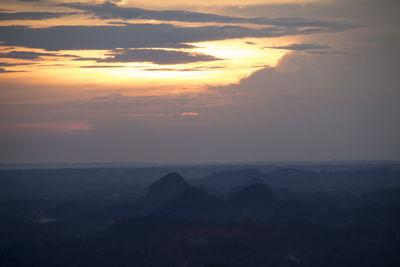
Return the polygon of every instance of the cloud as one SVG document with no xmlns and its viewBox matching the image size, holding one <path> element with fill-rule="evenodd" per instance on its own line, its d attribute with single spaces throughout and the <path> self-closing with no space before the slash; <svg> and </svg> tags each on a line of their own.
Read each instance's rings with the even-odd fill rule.
<svg viewBox="0 0 400 267">
<path fill-rule="evenodd" d="M 358 56 L 360 55 L 354 52 L 340 51 L 314 51 L 310 50 L 312 51 L 307 51 L 308 54 L 326 55 L 339 55 L 354 56 Z"/>
<path fill-rule="evenodd" d="M 92 100 L 95 102 L 105 103 L 110 102 L 129 102 L 132 100 L 138 99 L 135 97 L 125 96 L 121 94 L 116 93 L 114 94 L 110 94 L 102 96 L 93 97 Z M 149 96 L 148 98 L 150 98 Z"/>
<path fill-rule="evenodd" d="M 227 138 L 226 142 L 238 147 L 235 141 L 244 140 L 243 153 L 259 159 L 308 159 L 357 158 L 398 158 L 400 143 L 398 137 L 400 133 L 399 118 L 400 110 L 397 100 L 400 96 L 398 88 L 399 80 L 400 59 L 395 47 L 385 46 L 378 47 L 366 46 L 357 48 L 358 56 L 338 55 L 331 56 L 293 52 L 283 57 L 276 68 L 264 68 L 241 80 L 239 84 L 222 87 L 212 88 L 214 91 L 227 90 L 232 92 L 234 104 L 215 111 L 215 124 L 223 122 L 225 129 L 234 129 L 238 132 L 229 137 L 233 131 L 225 130 Z"/>
<path fill-rule="evenodd" d="M 141 71 L 173 71 L 180 72 L 209 71 L 213 69 L 218 69 L 224 67 L 194 67 L 192 68 L 140 68 Z M 132 66 L 120 65 L 87 65 L 83 66 L 80 66 L 80 68 L 87 68 L 89 69 L 94 68 L 100 68 L 98 69 L 105 68 L 129 68 Z M 160 63 L 155 63 L 158 64 L 162 64 Z M 167 64 L 171 64 L 173 63 L 169 63 Z"/>
<path fill-rule="evenodd" d="M 144 117 L 142 118 L 157 117 L 155 118 L 162 117 L 172 117 L 176 116 L 175 113 L 125 113 L 127 114 L 122 114 L 121 117 L 133 117 L 137 118 Z"/>
<path fill-rule="evenodd" d="M 202 22 L 243 22 L 247 20 L 245 19 L 228 17 L 229 16 L 222 16 L 211 14 L 174 10 L 160 11 L 143 9 L 132 7 L 120 7 L 110 2 L 104 2 L 106 3 L 95 5 L 89 5 L 82 3 L 66 3 L 60 4 L 60 6 L 67 7 L 79 10 L 92 12 L 104 19 L 113 19 L 117 18 L 128 19 L 152 19 L 166 21 Z"/>
<path fill-rule="evenodd" d="M 192 12 L 180 10 L 153 10 L 131 7 L 120 7 L 117 5 L 110 2 L 104 2 L 106 3 L 95 5 L 90 5 L 83 3 L 64 3 L 59 5 L 61 6 L 91 12 L 103 19 L 113 19 L 117 18 L 124 19 L 145 19 L 167 21 L 196 22 L 232 23 L 243 24 L 248 23 L 252 24 L 270 26 L 311 27 L 341 28 L 351 26 L 345 24 L 332 21 L 312 20 L 301 18 L 268 18 L 262 17 L 250 18 L 238 17 L 224 16 L 206 13 Z"/>
<path fill-rule="evenodd" d="M 14 13 L 8 12 L 0 12 L 0 20 L 41 20 L 54 18 L 58 18 L 70 15 L 78 14 L 79 13 L 53 12 L 12 12 Z M 32 2 L 34 1 L 30 1 L 28 2 Z"/>
<path fill-rule="evenodd" d="M 9 58 L 16 59 L 31 60 L 35 60 L 42 59 L 40 58 L 46 56 L 57 57 L 74 57 L 76 56 L 62 54 L 46 53 L 39 52 L 19 51 L 10 51 L 12 52 L 0 53 L 0 58 Z"/>
<path fill-rule="evenodd" d="M 80 68 L 125 68 L 129 66 L 117 65 L 86 65 L 84 66 L 80 66 Z"/>
<path fill-rule="evenodd" d="M 179 51 L 164 50 L 158 49 L 123 49 L 121 50 L 117 50 L 112 54 L 108 54 L 110 57 L 103 59 L 98 59 L 97 62 L 119 63 L 126 62 L 149 62 L 162 65 L 163 64 L 179 64 L 195 62 L 206 61 L 211 61 L 220 60 L 217 58 L 212 56 L 199 53 L 191 53 Z"/>
<path fill-rule="evenodd" d="M 177 71 L 181 72 L 198 71 L 208 71 L 214 69 L 221 69 L 225 67 L 217 66 L 211 66 L 209 67 L 202 67 L 184 68 L 145 68 L 140 70 L 145 71 Z"/>
<path fill-rule="evenodd" d="M 185 112 L 181 113 L 181 116 L 199 116 L 199 113 L 195 112 Z"/>
<path fill-rule="evenodd" d="M 297 51 L 308 50 L 309 50 L 328 49 L 332 47 L 325 45 L 312 44 L 309 43 L 305 44 L 294 44 L 283 46 L 268 46 L 264 48 L 267 48 L 280 49 Z"/>
<path fill-rule="evenodd" d="M 315 1 L 312 3 L 300 3 L 306 1 L 299 1 L 299 3 L 294 3 L 288 4 L 282 3 L 276 4 L 261 3 L 253 5 L 237 5 L 226 6 L 222 8 L 222 12 L 246 17 L 262 16 L 285 17 L 298 17 L 320 19 L 322 18 L 327 19 L 337 19 L 359 23 L 365 25 L 387 24 L 387 23 L 399 25 L 400 21 L 398 19 L 398 12 L 400 5 L 398 1 L 392 0 L 383 0 L 379 1 L 373 0 L 349 0 L 345 1 L 339 0 L 335 0 L 331 1 Z"/>
<path fill-rule="evenodd" d="M 53 131 L 83 131 L 94 130 L 93 126 L 85 122 L 40 122 L 36 123 L 23 123 L 11 125 L 11 127 L 16 128 L 26 128 L 37 129 Z"/>
<path fill-rule="evenodd" d="M 130 96 L 117 93 L 94 97 L 93 97 L 91 102 L 101 105 L 115 104 L 114 109 L 119 106 L 123 106 L 126 104 L 130 107 L 134 107 L 136 112 L 140 110 L 156 109 L 164 112 L 167 110 L 179 114 L 183 112 L 187 109 L 195 108 L 198 109 L 202 107 L 221 106 L 231 104 L 231 96 L 224 93 L 221 90 L 210 93 L 201 93 L 172 95 L 150 96 Z M 178 108 L 184 108 L 184 110 L 176 109 L 171 110 L 171 107 Z"/>
<path fill-rule="evenodd" d="M 15 66 L 28 65 L 32 65 L 32 63 L 10 63 L 0 62 L 0 66 L 3 67 L 10 67 Z"/>
<path fill-rule="evenodd" d="M 0 68 L 0 74 L 3 73 L 10 73 L 21 72 L 25 72 L 23 71 L 19 71 L 7 70 L 3 68 Z"/>
<path fill-rule="evenodd" d="M 4 73 L 11 72 L 13 71 L 8 71 L 3 68 L 0 68 L 0 73 Z"/>
<path fill-rule="evenodd" d="M 86 49 L 111 50 L 117 48 L 136 48 L 153 47 L 184 48 L 193 47 L 183 43 L 210 40 L 216 40 L 253 35 L 259 35 L 258 31 L 250 30 L 250 32 L 245 28 L 239 27 L 235 28 L 215 27 L 195 27 L 189 28 L 181 27 L 177 27 L 167 24 L 130 24 L 122 26 L 60 26 L 44 28 L 33 28 L 21 26 L 4 26 L 0 27 L 0 40 L 4 46 L 23 46 L 33 48 L 42 48 L 48 50 L 82 50 Z"/>
<path fill-rule="evenodd" d="M 32 137 L 33 128 L 20 128 L 17 134 L 12 131 L 0 131 L 3 148 L 1 157 L 6 160 L 113 160 L 117 157 L 122 160 L 181 161 L 195 160 L 202 161 L 248 161 L 290 159 L 301 160 L 321 160 L 335 158 L 400 158 L 399 89 L 399 57 L 398 46 L 384 44 L 398 42 L 398 26 L 389 25 L 393 27 L 371 27 L 345 33 L 302 36 L 287 39 L 298 45 L 311 44 L 329 44 L 332 49 L 309 50 L 291 46 L 292 52 L 280 60 L 276 68 L 265 68 L 254 73 L 236 85 L 209 88 L 202 94 L 134 97 L 138 84 L 132 84 L 132 91 L 119 88 L 83 92 L 84 96 L 94 97 L 82 104 L 82 94 L 76 95 L 73 87 L 43 88 L 36 84 L 22 88 L 3 85 L 3 101 L 11 104 L 0 105 L 3 120 L 11 123 L 52 121 L 56 116 L 59 121 L 69 122 L 78 119 L 95 123 L 97 129 L 90 131 L 90 139 L 83 135 L 41 135 L 37 129 Z M 291 13 L 284 12 L 278 13 L 269 6 L 264 8 L 254 7 L 254 12 L 243 13 L 245 17 L 270 15 L 274 16 L 313 17 L 317 20 L 281 19 L 270 20 L 283 26 L 272 25 L 267 28 L 247 28 L 248 23 L 234 27 L 211 26 L 203 27 L 181 27 L 165 24 L 155 25 L 150 24 L 102 26 L 64 26 L 35 29 L 27 27 L 0 27 L 0 41 L 23 46 L 45 48 L 50 50 L 69 49 L 105 49 L 113 51 L 117 48 L 146 47 L 183 47 L 192 42 L 251 36 L 289 36 L 301 33 L 326 32 L 340 32 L 350 27 L 316 25 L 320 18 L 335 18 L 339 21 L 355 21 L 361 23 L 377 25 L 381 17 L 387 17 L 384 21 L 400 21 L 392 4 L 387 6 L 391 13 L 380 12 L 358 1 L 351 1 L 355 8 L 348 10 L 346 1 L 333 1 L 334 10 L 327 4 L 324 12 L 320 12 L 320 8 L 308 5 L 296 5 Z M 194 112 L 201 114 L 197 117 L 181 117 L 182 113 Z M 176 116 L 155 118 L 146 116 L 171 113 Z M 68 103 L 53 104 L 61 98 L 75 99 Z M 175 69 L 168 66 L 164 68 L 146 68 L 151 71 Z M 301 28 L 300 23 L 314 25 Z M 341 53 L 333 49 L 339 49 L 349 53 Z M 384 1 L 373 1 L 377 5 Z M 167 85 L 162 92 L 169 91 Z M 351 52 L 359 55 L 350 57 Z"/>
<path fill-rule="evenodd" d="M 24 26 L 0 26 L 0 41 L 2 46 L 22 46 L 32 48 L 40 48 L 48 50 L 83 50 L 87 49 L 108 50 L 119 48 L 187 48 L 193 46 L 186 44 L 197 42 L 249 37 L 273 37 L 320 33 L 339 32 L 353 28 L 350 26 L 325 26 L 299 27 L 296 23 L 297 19 L 291 19 L 293 26 L 278 26 L 273 26 L 257 29 L 241 26 L 210 26 L 186 27 L 176 26 L 169 24 L 132 24 L 105 26 L 59 26 L 43 28 L 32 28 Z"/>
<path fill-rule="evenodd" d="M 25 2 L 39 2 L 42 0 L 18 0 L 16 1 Z"/>
</svg>

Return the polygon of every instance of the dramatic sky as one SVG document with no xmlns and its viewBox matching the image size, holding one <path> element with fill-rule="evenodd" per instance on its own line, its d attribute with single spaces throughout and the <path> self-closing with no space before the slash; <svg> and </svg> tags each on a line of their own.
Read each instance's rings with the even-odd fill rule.
<svg viewBox="0 0 400 267">
<path fill-rule="evenodd" d="M 287 160 L 374 159 L 400 159 L 400 1 L 396 0 L 172 0 L 118 0 L 108 2 L 80 0 L 0 0 L 0 162 L 13 163 L 134 161 L 139 162 L 241 162 Z"/>
</svg>

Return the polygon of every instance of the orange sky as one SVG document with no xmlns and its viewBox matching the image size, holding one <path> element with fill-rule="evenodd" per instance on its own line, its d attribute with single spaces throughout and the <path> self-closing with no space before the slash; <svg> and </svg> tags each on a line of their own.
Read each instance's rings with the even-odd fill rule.
<svg viewBox="0 0 400 267">
<path fill-rule="evenodd" d="M 2 53 L 19 51 L 54 54 L 58 56 L 41 56 L 35 59 L 2 58 L 1 62 L 7 67 L 5 73 L 0 74 L 0 82 L 6 84 L 14 84 L 22 86 L 34 84 L 38 87 L 70 86 L 73 91 L 79 94 L 79 87 L 85 86 L 85 92 L 81 97 L 88 96 L 86 90 L 99 92 L 103 89 L 107 91 L 117 88 L 130 96 L 191 93 L 204 91 L 209 86 L 225 85 L 237 82 L 255 71 L 268 66 L 274 67 L 278 61 L 288 50 L 267 48 L 271 46 L 284 46 L 299 42 L 302 36 L 282 36 L 275 38 L 271 37 L 267 38 L 235 38 L 223 40 L 215 40 L 195 42 L 187 42 L 190 48 L 160 48 L 165 50 L 169 50 L 191 54 L 198 53 L 216 58 L 218 60 L 164 64 L 160 65 L 155 62 L 136 62 L 100 63 L 93 60 L 77 61 L 73 56 L 77 56 L 89 58 L 107 58 L 112 51 L 95 49 L 87 50 L 74 50 L 51 51 L 44 49 L 19 46 L 3 46 Z M 225 26 L 240 26 L 252 28 L 261 28 L 265 26 L 249 23 L 196 22 L 131 19 L 112 18 L 107 19 L 69 7 L 60 7 L 59 3 L 68 3 L 77 1 L 52 1 L 24 2 L 6 0 L 0 7 L 8 13 L 17 12 L 65 12 L 70 13 L 60 17 L 37 19 L 12 19 L 0 21 L 0 26 L 20 25 L 35 28 L 46 28 L 56 26 L 91 26 L 110 25 L 128 23 L 148 23 L 152 24 L 171 23 L 178 27 Z M 158 2 L 138 1 L 122 1 L 117 3 L 121 8 L 128 7 L 134 7 L 163 10 L 168 8 L 195 9 L 191 11 L 211 12 L 215 1 L 188 1 L 171 0 Z M 266 0 L 246 1 L 246 5 L 261 4 L 282 4 L 282 1 Z M 217 2 L 219 6 L 236 6 L 243 1 L 229 0 Z M 308 3 L 317 1 L 288 1 L 284 3 Z M 104 1 L 81 1 L 93 5 Z M 64 100 L 69 99 L 64 95 Z"/>
</svg>

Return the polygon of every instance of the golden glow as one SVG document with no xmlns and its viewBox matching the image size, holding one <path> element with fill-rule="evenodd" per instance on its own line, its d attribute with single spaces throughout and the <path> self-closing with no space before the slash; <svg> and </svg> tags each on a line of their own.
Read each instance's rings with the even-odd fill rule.
<svg viewBox="0 0 400 267">
<path fill-rule="evenodd" d="M 51 54 L 31 60 L 0 58 L 0 62 L 5 63 L 0 68 L 4 71 L 0 75 L 0 82 L 3 86 L 16 85 L 27 89 L 23 96 L 40 95 L 46 95 L 40 101 L 45 102 L 61 96 L 65 99 L 91 97 L 98 94 L 122 92 L 129 96 L 143 96 L 164 95 L 205 92 L 208 86 L 224 85 L 237 82 L 253 72 L 266 66 L 275 66 L 279 60 L 287 51 L 267 48 L 266 47 L 284 43 L 289 44 L 297 41 L 281 38 L 247 38 L 191 43 L 195 47 L 188 49 L 164 49 L 192 53 L 199 53 L 216 57 L 220 60 L 182 64 L 160 65 L 149 62 L 112 63 L 98 62 L 94 59 L 107 58 L 112 51 L 102 50 L 82 50 L 48 51 L 41 49 L 30 49 L 23 47 L 2 47 L 0 52 L 24 51 Z M 72 9 L 58 6 L 52 2 L 43 1 L 32 3 L 17 1 L 6 0 L 0 7 L 8 12 L 78 12 L 78 14 L 56 18 L 40 20 L 8 20 L 0 21 L 0 26 L 11 25 L 23 25 L 31 27 L 47 27 L 63 25 L 117 25 L 114 23 L 168 23 L 184 27 L 193 27 L 230 24 L 180 22 L 176 21 L 138 20 L 104 19 L 95 18 L 90 14 Z M 181 4 L 183 10 L 188 1 L 168 0 L 162 2 L 146 1 L 130 1 L 124 0 L 117 5 L 124 6 L 132 6 L 151 9 L 166 8 Z M 275 0 L 248 0 L 245 5 L 277 3 Z M 221 5 L 236 5 L 243 2 L 234 0 L 224 0 L 217 3 Z M 215 1 L 196 1 L 199 8 L 213 5 Z M 239 26 L 257 28 L 265 26 L 249 24 L 241 24 Z M 103 0 L 97 1 L 86 1 L 91 4 L 103 3 Z M 90 60 L 76 60 L 78 56 Z M 35 87 L 35 92 L 28 91 L 30 87 Z M 304 2 L 304 1 L 287 1 L 286 2 Z M 73 0 L 61 2 L 77 2 Z M 0 97 L 6 93 L 0 92 Z M 35 9 L 31 10 L 34 3 Z"/>
<path fill-rule="evenodd" d="M 207 85 L 213 86 L 233 83 L 266 65 L 274 66 L 286 51 L 271 49 L 266 49 L 255 43 L 266 44 L 269 39 L 260 39 L 251 38 L 247 39 L 240 39 L 197 43 L 193 43 L 197 48 L 180 50 L 187 52 L 201 53 L 214 56 L 222 60 L 172 65 L 158 65 L 151 63 L 98 63 L 94 61 L 75 61 L 68 57 L 56 57 L 46 56 L 32 65 L 15 66 L 7 69 L 20 72 L 2 73 L 0 79 L 13 79 L 21 76 L 28 84 L 58 85 L 85 86 L 86 90 L 109 90 L 113 88 L 128 90 L 130 95 L 176 94 L 181 93 L 198 92 Z M 62 55 L 73 55 L 88 58 L 103 58 L 111 51 L 101 50 L 83 50 L 81 51 L 59 51 L 53 54 Z M 47 53 L 48 51 L 37 49 L 30 49 L 29 51 Z M 25 61 L 9 59 L 9 63 L 23 62 Z M 17 48 L 13 51 L 27 51 L 25 48 Z M 96 65 L 102 67 L 96 69 Z"/>
</svg>

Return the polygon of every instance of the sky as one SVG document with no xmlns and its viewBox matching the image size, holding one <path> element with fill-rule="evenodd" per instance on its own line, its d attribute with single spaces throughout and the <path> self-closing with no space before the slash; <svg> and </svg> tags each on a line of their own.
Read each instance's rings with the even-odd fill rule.
<svg viewBox="0 0 400 267">
<path fill-rule="evenodd" d="M 196 163 L 205 162 L 245 162 L 293 160 L 297 161 L 354 160 L 400 160 L 400 2 L 396 0 L 222 0 L 218 1 L 168 0 L 122 0 L 116 1 L 58 0 L 2 0 L 0 4 L 0 163 L 102 162 Z"/>
</svg>

